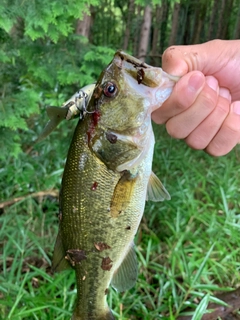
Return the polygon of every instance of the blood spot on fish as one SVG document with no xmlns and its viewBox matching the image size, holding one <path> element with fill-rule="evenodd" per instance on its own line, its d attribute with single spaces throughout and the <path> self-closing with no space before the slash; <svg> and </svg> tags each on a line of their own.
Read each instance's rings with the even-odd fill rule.
<svg viewBox="0 0 240 320">
<path fill-rule="evenodd" d="M 65 259 L 69 261 L 73 267 L 77 264 L 80 264 L 83 259 L 84 261 L 87 257 L 84 250 L 76 249 L 70 249 L 66 251 L 66 254 Z"/>
<path fill-rule="evenodd" d="M 107 140 L 112 144 L 115 144 L 117 141 L 117 136 L 109 132 L 107 132 L 106 135 Z"/>
<path fill-rule="evenodd" d="M 101 252 L 102 251 L 107 249 L 111 249 L 111 247 L 105 243 L 99 242 L 95 243 L 94 244 L 95 248 L 99 251 Z"/>
<path fill-rule="evenodd" d="M 107 287 L 105 290 L 105 295 L 107 295 L 109 290 Z"/>
<path fill-rule="evenodd" d="M 94 127 L 97 125 L 101 115 L 99 110 L 95 110 L 92 115 L 93 123 Z"/>
<path fill-rule="evenodd" d="M 95 181 L 91 187 L 91 190 L 94 191 L 97 189 L 98 183 Z"/>
<path fill-rule="evenodd" d="M 144 76 L 145 74 L 143 69 L 139 69 L 137 72 L 137 80 L 138 84 L 141 84 L 144 78 Z"/>
<path fill-rule="evenodd" d="M 95 110 L 92 114 L 92 121 L 90 123 L 89 127 L 87 131 L 88 143 L 89 143 L 91 139 L 94 132 L 95 128 L 96 127 L 101 116 L 101 115 L 99 110 Z"/>
<path fill-rule="evenodd" d="M 102 258 L 102 262 L 101 267 L 103 270 L 110 271 L 112 267 L 112 264 L 110 263 L 114 262 L 108 257 L 104 258 Z"/>
<path fill-rule="evenodd" d="M 131 226 L 127 226 L 126 229 L 127 230 L 131 230 Z"/>
</svg>

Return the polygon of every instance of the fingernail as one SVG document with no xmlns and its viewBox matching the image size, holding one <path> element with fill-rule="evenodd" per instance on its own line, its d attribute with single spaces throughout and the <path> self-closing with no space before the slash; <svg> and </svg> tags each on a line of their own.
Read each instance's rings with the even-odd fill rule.
<svg viewBox="0 0 240 320">
<path fill-rule="evenodd" d="M 237 101 L 232 104 L 232 109 L 235 114 L 240 115 L 240 101 Z"/>
<path fill-rule="evenodd" d="M 212 76 L 206 76 L 206 82 L 210 88 L 211 88 L 215 91 L 217 91 L 218 87 L 218 82 L 216 78 Z"/>
<path fill-rule="evenodd" d="M 191 90 L 193 91 L 197 91 L 203 86 L 204 82 L 204 75 L 198 72 L 199 73 L 194 73 L 189 79 L 188 83 Z"/>
<path fill-rule="evenodd" d="M 226 88 L 219 88 L 219 95 L 223 97 L 224 98 L 225 98 L 230 101 L 231 101 L 231 96 L 230 91 Z"/>
</svg>

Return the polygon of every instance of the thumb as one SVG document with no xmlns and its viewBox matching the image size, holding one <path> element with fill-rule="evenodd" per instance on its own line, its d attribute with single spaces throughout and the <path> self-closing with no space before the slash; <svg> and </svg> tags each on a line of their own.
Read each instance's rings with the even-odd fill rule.
<svg viewBox="0 0 240 320">
<path fill-rule="evenodd" d="M 163 70 L 173 75 L 182 76 L 188 72 L 196 70 L 200 71 L 206 75 L 212 75 L 217 72 L 216 68 L 219 69 L 223 63 L 223 59 L 220 53 L 221 52 L 225 51 L 226 45 L 226 41 L 218 40 L 214 40 L 202 44 L 179 46 L 172 46 L 167 48 L 163 54 L 162 63 Z"/>
</svg>

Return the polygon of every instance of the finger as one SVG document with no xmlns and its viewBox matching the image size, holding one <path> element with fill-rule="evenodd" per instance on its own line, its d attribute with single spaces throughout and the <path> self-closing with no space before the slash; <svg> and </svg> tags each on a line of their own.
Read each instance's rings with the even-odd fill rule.
<svg viewBox="0 0 240 320">
<path fill-rule="evenodd" d="M 201 71 L 207 75 L 213 74 L 219 70 L 224 65 L 224 61 L 222 51 L 224 51 L 227 42 L 222 40 L 215 40 L 200 44 L 184 46 L 173 46 L 166 49 L 163 54 L 162 59 L 162 66 L 165 71 L 171 74 L 181 76 L 185 74 L 190 71 L 197 70 Z"/>
<path fill-rule="evenodd" d="M 217 105 L 209 116 L 198 125 L 195 130 L 193 130 L 185 140 L 187 144 L 191 147 L 195 149 L 205 149 L 209 145 L 211 141 L 220 129 L 224 121 L 228 115 L 230 110 L 230 103 L 231 99 L 230 96 L 230 92 L 226 89 L 227 90 L 219 90 L 223 96 L 219 95 Z"/>
<path fill-rule="evenodd" d="M 219 96 L 220 96 L 227 99 L 229 102 L 230 104 L 231 102 L 231 98 L 232 100 L 231 94 L 229 90 L 229 89 L 221 87 L 219 89 Z"/>
<path fill-rule="evenodd" d="M 213 77 L 206 77 L 206 83 L 202 91 L 201 91 L 193 105 L 185 111 L 174 117 L 169 120 L 166 124 L 166 128 L 168 132 L 172 137 L 180 139 L 184 139 L 199 126 L 202 121 L 209 116 L 214 109 L 217 103 L 218 99 L 218 84 L 217 80 Z"/>
<path fill-rule="evenodd" d="M 183 46 L 174 46 L 167 48 L 163 54 L 162 61 L 162 66 L 163 70 L 170 74 L 177 76 L 182 76 L 187 73 L 194 70 L 199 70 L 205 75 L 214 75 L 219 81 L 219 85 L 222 87 L 231 88 L 231 93 L 233 98 L 239 100 L 239 76 L 237 70 L 239 69 L 240 61 L 239 63 L 240 51 L 240 44 L 239 40 L 213 40 L 208 42 L 200 44 Z"/>
<path fill-rule="evenodd" d="M 180 79 L 176 84 L 171 95 L 164 103 L 159 109 L 152 113 L 152 118 L 156 123 L 161 124 L 167 122 L 168 119 L 177 115 L 185 110 L 193 104 L 205 83 L 205 77 L 201 72 L 195 71 L 189 73 Z"/>
<path fill-rule="evenodd" d="M 236 145 L 239 141 L 240 137 L 240 101 L 237 101 L 231 104 L 231 110 L 229 114 L 226 118 L 223 124 L 218 132 L 214 138 L 210 143 L 206 149 L 206 152 L 214 156 L 221 156 L 226 154 L 232 150 Z"/>
</svg>

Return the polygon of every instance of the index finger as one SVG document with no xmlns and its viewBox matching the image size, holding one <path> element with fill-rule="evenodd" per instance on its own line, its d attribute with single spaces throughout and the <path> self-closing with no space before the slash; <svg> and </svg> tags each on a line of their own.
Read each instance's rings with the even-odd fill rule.
<svg viewBox="0 0 240 320">
<path fill-rule="evenodd" d="M 205 78 L 203 74 L 199 71 L 192 71 L 187 74 L 180 79 L 176 84 L 170 97 L 165 101 L 161 107 L 152 113 L 152 117 L 153 121 L 159 124 L 162 124 L 167 122 L 169 118 L 175 116 L 189 108 L 194 102 L 205 84 Z"/>
</svg>

